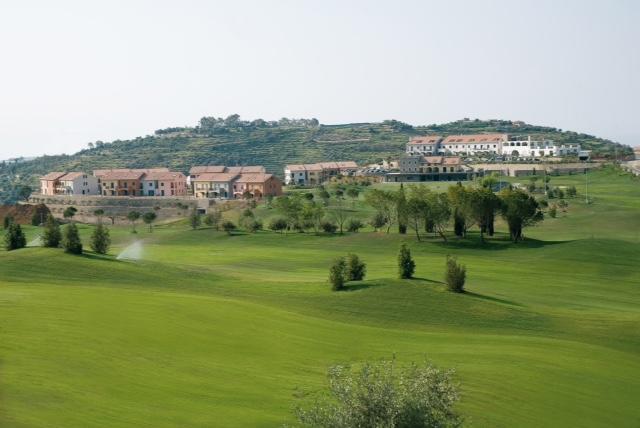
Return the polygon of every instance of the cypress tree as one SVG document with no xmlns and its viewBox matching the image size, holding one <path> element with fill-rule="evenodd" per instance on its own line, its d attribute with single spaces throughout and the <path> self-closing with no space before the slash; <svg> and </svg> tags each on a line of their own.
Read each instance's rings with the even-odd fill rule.
<svg viewBox="0 0 640 428">
<path fill-rule="evenodd" d="M 407 203 L 404 188 L 402 182 L 397 195 L 397 207 L 398 229 L 400 234 L 406 234 L 407 231 L 408 217 Z"/>
<path fill-rule="evenodd" d="M 10 251 L 26 247 L 26 238 L 19 224 L 11 222 L 8 226 L 7 230 L 4 237 L 6 250 Z"/>
<path fill-rule="evenodd" d="M 402 244 L 398 255 L 398 259 L 399 277 L 402 279 L 408 279 L 412 278 L 415 270 L 415 263 L 411 256 L 410 251 L 406 244 Z"/>
<path fill-rule="evenodd" d="M 63 233 L 62 242 L 62 246 L 67 253 L 76 254 L 82 254 L 83 248 L 79 235 L 77 227 L 74 223 L 69 223 L 65 228 Z"/>
<path fill-rule="evenodd" d="M 107 253 L 111 243 L 109 231 L 102 223 L 99 223 L 94 230 L 92 234 L 90 243 L 91 249 L 95 252 L 99 254 L 105 254 Z"/>
<path fill-rule="evenodd" d="M 52 215 L 48 215 L 46 220 L 45 227 L 42 237 L 42 243 L 43 247 L 54 248 L 59 247 L 62 237 L 60 229 L 58 222 L 54 219 Z"/>
</svg>

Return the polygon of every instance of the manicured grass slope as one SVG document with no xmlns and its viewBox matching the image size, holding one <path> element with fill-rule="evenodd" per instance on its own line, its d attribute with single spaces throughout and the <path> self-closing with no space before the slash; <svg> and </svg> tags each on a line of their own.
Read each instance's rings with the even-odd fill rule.
<svg viewBox="0 0 640 428">
<path fill-rule="evenodd" d="M 640 240 L 633 234 L 640 228 L 638 183 L 608 170 L 592 175 L 590 186 L 596 203 L 586 206 L 581 199 L 570 200 L 569 212 L 527 231 L 528 240 L 515 246 L 503 240 L 503 233 L 483 247 L 475 238 L 446 245 L 433 238 L 418 244 L 413 236 L 367 232 L 336 237 L 264 233 L 230 236 L 207 229 L 192 231 L 179 224 L 158 227 L 154 233 L 113 229 L 115 255 L 133 239 L 144 239 L 144 259 L 139 262 L 116 261 L 113 257 L 69 256 L 58 250 L 35 248 L 0 254 L 0 426 L 34 427 L 217 426 L 277 426 L 291 421 L 290 410 L 296 396 L 323 386 L 326 367 L 335 362 L 354 362 L 396 355 L 401 361 L 429 359 L 444 367 L 455 367 L 464 394 L 460 409 L 474 426 L 639 426 L 640 418 L 637 402 L 640 395 L 640 266 Z M 345 292 L 331 293 L 326 283 L 327 267 L 334 256 L 356 251 L 368 264 L 368 279 Z M 448 294 L 441 283 L 445 254 L 455 254 L 470 270 L 467 295 Z M 418 265 L 416 281 L 395 280 L 395 254 L 401 241 L 409 242 Z M 554 177 L 555 184 L 578 184 L 583 177 Z M 30 239 L 38 232 L 29 227 Z M 261 217 L 273 214 L 259 209 Z M 82 227 L 85 238 L 91 229 Z"/>
</svg>

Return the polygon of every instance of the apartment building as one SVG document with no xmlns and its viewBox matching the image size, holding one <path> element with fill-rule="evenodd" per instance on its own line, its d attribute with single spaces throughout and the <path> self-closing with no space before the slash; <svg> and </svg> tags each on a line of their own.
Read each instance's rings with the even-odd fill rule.
<svg viewBox="0 0 640 428">
<path fill-rule="evenodd" d="M 155 168 L 151 169 L 123 169 L 95 170 L 94 173 L 98 181 L 100 194 L 104 196 L 179 196 L 186 196 L 187 192 L 186 177 L 181 172 L 173 172 L 166 168 Z"/>
<path fill-rule="evenodd" d="M 384 182 L 414 182 L 437 181 L 463 181 L 472 179 L 474 174 L 472 169 L 465 165 L 460 157 L 434 156 L 427 156 L 407 155 L 399 159 L 399 171 L 387 173 L 384 177 Z"/>
<path fill-rule="evenodd" d="M 92 195 L 99 195 L 99 187 L 97 178 L 86 173 L 82 172 L 51 172 L 40 178 L 40 184 L 41 194 L 46 195 L 67 195 L 71 196 Z"/>
<path fill-rule="evenodd" d="M 358 167 L 356 163 L 352 161 L 342 161 L 338 162 L 325 162 L 310 164 L 294 164 L 286 165 L 284 169 L 285 181 L 285 185 L 300 185 L 309 186 L 318 185 L 328 180 L 332 177 L 341 175 L 346 176 L 352 176 L 356 174 Z"/>
</svg>

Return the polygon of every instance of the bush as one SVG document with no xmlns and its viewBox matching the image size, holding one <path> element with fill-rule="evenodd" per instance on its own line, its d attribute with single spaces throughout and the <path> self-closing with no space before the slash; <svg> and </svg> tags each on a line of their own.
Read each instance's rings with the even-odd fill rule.
<svg viewBox="0 0 640 428">
<path fill-rule="evenodd" d="M 12 223 L 14 223 L 14 219 L 11 215 L 7 215 L 3 220 L 3 229 L 7 230 Z"/>
<path fill-rule="evenodd" d="M 22 230 L 20 225 L 12 221 L 8 226 L 4 236 L 5 246 L 6 251 L 10 251 L 26 247 L 26 238 Z"/>
<path fill-rule="evenodd" d="M 194 210 L 189 217 L 189 223 L 192 229 L 194 230 L 198 228 L 201 224 L 202 220 L 201 215 L 195 210 Z"/>
<path fill-rule="evenodd" d="M 83 248 L 79 235 L 77 227 L 74 223 L 69 223 L 65 228 L 63 233 L 62 242 L 62 246 L 67 253 L 76 254 L 82 254 Z"/>
<path fill-rule="evenodd" d="M 557 209 L 555 205 L 554 205 L 550 207 L 548 213 L 551 218 L 556 218 L 557 216 Z"/>
<path fill-rule="evenodd" d="M 207 214 L 204 218 L 204 223 L 205 225 L 210 227 L 214 227 L 215 231 L 219 229 L 219 225 L 222 219 L 222 214 L 218 211 L 217 210 Z"/>
<path fill-rule="evenodd" d="M 349 366 L 334 366 L 329 369 L 328 377 L 329 391 L 310 402 L 308 410 L 297 405 L 295 412 L 298 419 L 304 426 L 344 428 L 351 427 L 457 427 L 462 426 L 462 418 L 453 408 L 459 400 L 458 386 L 452 381 L 453 372 L 441 370 L 427 362 L 419 365 L 414 363 L 404 367 L 397 367 L 395 360 L 366 363 L 356 372 Z"/>
<path fill-rule="evenodd" d="M 253 233 L 263 229 L 263 224 L 260 220 L 256 220 L 254 219 L 246 224 L 246 228 L 248 232 Z"/>
<path fill-rule="evenodd" d="M 360 229 L 364 227 L 364 224 L 358 219 L 350 219 L 347 224 L 347 230 L 350 232 L 358 232 Z"/>
<path fill-rule="evenodd" d="M 572 198 L 577 196 L 577 188 L 574 186 L 570 186 L 567 190 L 566 192 L 568 197 L 570 197 Z"/>
<path fill-rule="evenodd" d="M 460 293 L 464 292 L 464 286 L 466 278 L 466 267 L 461 265 L 457 263 L 457 259 L 455 257 L 447 256 L 446 264 L 445 281 L 450 291 Z"/>
<path fill-rule="evenodd" d="M 58 248 L 61 242 L 62 236 L 59 225 L 56 219 L 52 215 L 48 215 L 42 237 L 42 243 L 43 247 L 54 248 Z"/>
<path fill-rule="evenodd" d="M 232 232 L 236 229 L 236 225 L 232 222 L 230 221 L 226 221 L 222 223 L 222 229 L 230 235 L 232 234 Z"/>
<path fill-rule="evenodd" d="M 336 232 L 338 228 L 336 224 L 330 221 L 323 221 L 319 224 L 321 228 L 324 232 L 332 234 Z"/>
<path fill-rule="evenodd" d="M 280 218 L 275 218 L 270 221 L 269 225 L 269 229 L 275 232 L 279 232 L 282 233 L 282 231 L 286 230 L 287 226 L 287 222 L 284 218 L 278 217 Z"/>
<path fill-rule="evenodd" d="M 346 267 L 346 274 L 345 281 L 358 281 L 363 280 L 366 274 L 366 264 L 360 260 L 356 254 L 350 254 L 347 256 Z"/>
<path fill-rule="evenodd" d="M 398 255 L 398 259 L 399 277 L 402 279 L 408 279 L 412 278 L 415 270 L 415 263 L 411 256 L 410 251 L 406 244 L 402 244 Z"/>
<path fill-rule="evenodd" d="M 370 224 L 374 229 L 376 231 L 386 225 L 387 221 L 386 217 L 381 213 L 377 212 L 372 218 L 370 221 Z"/>
<path fill-rule="evenodd" d="M 344 286 L 346 270 L 346 262 L 344 257 L 338 257 L 334 262 L 330 268 L 329 279 L 330 285 L 331 283 L 332 290 L 336 291 L 343 290 Z"/>
<path fill-rule="evenodd" d="M 99 254 L 107 254 L 108 250 L 110 246 L 111 242 L 109 231 L 102 223 L 98 223 L 91 236 L 90 243 L 91 249 L 95 252 Z"/>
</svg>

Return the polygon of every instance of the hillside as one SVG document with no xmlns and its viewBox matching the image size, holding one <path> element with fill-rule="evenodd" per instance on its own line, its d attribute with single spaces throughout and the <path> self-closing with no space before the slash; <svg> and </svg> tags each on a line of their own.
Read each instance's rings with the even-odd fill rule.
<svg viewBox="0 0 640 428">
<path fill-rule="evenodd" d="M 235 114 L 225 119 L 204 117 L 197 126 L 190 128 L 169 128 L 158 130 L 152 135 L 129 140 L 90 143 L 88 148 L 72 155 L 45 156 L 26 161 L 0 163 L 0 202 L 12 202 L 19 199 L 21 185 L 37 186 L 37 177 L 49 171 L 58 170 L 81 170 L 90 171 L 96 168 L 166 166 L 185 172 L 193 165 L 221 164 L 232 165 L 262 164 L 271 172 L 281 176 L 284 164 L 330 160 L 354 160 L 358 162 L 371 162 L 390 157 L 396 157 L 404 150 L 404 146 L 410 136 L 431 133 L 446 135 L 460 133 L 487 132 L 525 133 L 547 136 L 559 142 L 576 142 L 593 151 L 596 156 L 612 157 L 617 150 L 618 157 L 632 153 L 630 148 L 602 138 L 553 128 L 499 120 L 484 121 L 476 120 L 463 120 L 439 125 L 415 126 L 393 120 L 376 123 L 361 123 L 338 125 L 321 125 L 314 119 L 282 119 L 276 122 L 268 122 L 263 120 L 243 121 Z"/>
</svg>

